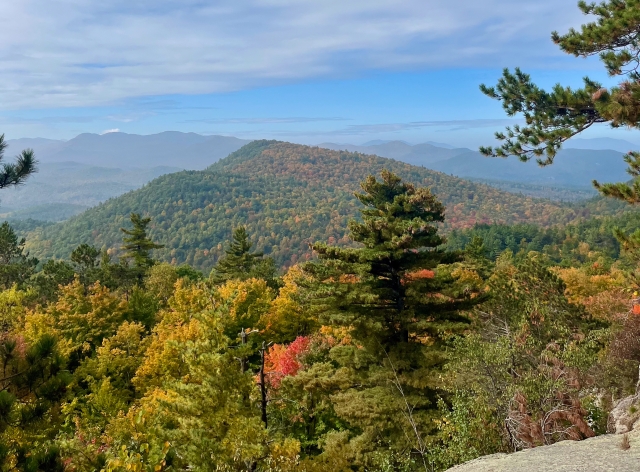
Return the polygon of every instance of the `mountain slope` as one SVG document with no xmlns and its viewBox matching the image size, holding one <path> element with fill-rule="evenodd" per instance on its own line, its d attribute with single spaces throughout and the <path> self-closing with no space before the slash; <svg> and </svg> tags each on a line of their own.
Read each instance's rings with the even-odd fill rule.
<svg viewBox="0 0 640 472">
<path fill-rule="evenodd" d="M 117 254 L 121 239 L 120 227 L 126 226 L 130 212 L 144 213 L 152 218 L 151 236 L 167 247 L 157 252 L 159 258 L 176 263 L 186 262 L 208 270 L 222 253 L 222 243 L 229 238 L 232 227 L 245 223 L 258 249 L 275 257 L 278 263 L 286 265 L 309 256 L 308 242 L 320 240 L 346 242 L 347 221 L 358 214 L 359 205 L 353 195 L 365 177 L 386 167 L 411 182 L 430 187 L 447 206 L 446 228 L 467 228 L 478 222 L 516 223 L 524 221 L 546 225 L 570 221 L 585 214 L 584 210 L 504 192 L 490 187 L 385 158 L 271 141 L 254 141 L 203 171 L 187 171 L 161 176 L 140 189 L 110 200 L 67 221 L 31 232 L 27 237 L 29 250 L 36 256 L 65 258 L 79 243 L 91 243 Z"/>
</svg>

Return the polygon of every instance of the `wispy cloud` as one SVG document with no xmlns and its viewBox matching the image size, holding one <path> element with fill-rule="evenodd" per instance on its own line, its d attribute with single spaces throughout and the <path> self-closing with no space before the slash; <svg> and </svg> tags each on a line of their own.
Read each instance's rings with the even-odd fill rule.
<svg viewBox="0 0 640 472">
<path fill-rule="evenodd" d="M 121 131 L 117 128 L 113 128 L 115 129 L 110 129 L 102 131 L 100 134 L 101 135 L 102 135 L 113 133 L 117 133 Z"/>
<path fill-rule="evenodd" d="M 337 117 L 266 117 L 264 118 L 245 118 L 211 119 L 191 119 L 183 121 L 186 123 L 192 123 L 225 124 L 281 124 L 304 123 L 322 122 L 341 121 L 347 121 L 350 119 Z"/>
<path fill-rule="evenodd" d="M 23 124 L 27 125 L 34 124 L 59 124 L 80 123 L 85 124 L 96 120 L 97 116 L 80 115 L 74 116 L 66 116 L 54 115 L 33 117 L 29 117 L 10 115 L 6 115 L 4 116 L 0 116 L 0 123 L 5 124 L 13 124 L 11 125 Z"/>
<path fill-rule="evenodd" d="M 308 132 L 301 132 L 283 131 L 281 135 L 325 136 L 352 136 L 375 135 L 428 128 L 436 128 L 451 131 L 455 131 L 482 128 L 498 127 L 514 125 L 522 122 L 522 120 L 516 119 L 477 119 L 473 120 L 454 120 L 432 121 L 419 121 L 399 123 L 361 124 L 348 126 L 340 129 L 326 131 Z"/>
<path fill-rule="evenodd" d="M 0 106 L 4 108 L 94 106 L 132 97 L 223 92 L 320 77 L 350 77 L 368 70 L 401 70 L 430 67 L 500 67 L 515 60 L 546 65 L 551 57 L 562 56 L 549 41 L 549 31 L 578 25 L 582 19 L 573 1 L 539 0 L 404 0 L 400 2 L 391 0 L 219 0 L 142 0 L 134 2 L 119 0 L 76 0 L 70 1 L 22 0 L 0 2 L 0 16 L 12 19 L 4 23 L 0 33 Z"/>
</svg>

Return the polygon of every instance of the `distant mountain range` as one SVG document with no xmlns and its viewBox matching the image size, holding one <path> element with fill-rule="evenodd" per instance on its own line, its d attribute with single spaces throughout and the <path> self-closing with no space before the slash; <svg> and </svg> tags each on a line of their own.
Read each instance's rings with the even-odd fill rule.
<svg viewBox="0 0 640 472">
<path fill-rule="evenodd" d="M 146 168 L 167 166 L 190 170 L 202 169 L 233 152 L 249 142 L 249 141 L 227 136 L 205 136 L 194 133 L 185 133 L 170 131 L 151 135 L 139 135 L 116 132 L 101 135 L 87 133 L 81 134 L 68 141 L 59 141 L 40 138 L 25 138 L 8 141 L 7 155 L 18 154 L 23 148 L 33 148 L 40 163 L 50 163 L 71 161 L 88 165 L 106 167 L 128 167 Z"/>
<path fill-rule="evenodd" d="M 91 134 L 85 133 L 67 141 L 38 138 L 27 138 L 8 140 L 7 156 L 12 156 L 27 148 L 33 148 L 40 163 L 39 173 L 33 177 L 19 190 L 8 189 L 0 193 L 0 216 L 23 219 L 28 217 L 54 221 L 62 220 L 108 199 L 138 188 L 158 176 L 180 170 L 201 170 L 239 149 L 250 141 L 226 136 L 205 136 L 197 134 L 170 131 L 146 136 L 125 133 Z M 626 168 L 621 155 L 636 146 L 631 142 L 607 138 L 570 140 L 551 166 L 542 169 L 532 162 L 524 164 L 515 159 L 489 159 L 470 149 L 437 142 L 429 142 L 413 145 L 403 141 L 374 140 L 361 145 L 326 143 L 317 145 L 322 148 L 375 155 L 469 179 L 478 180 L 498 188 L 528 195 L 568 201 L 582 199 L 593 194 L 591 180 L 598 179 L 605 182 L 627 180 Z"/>
<path fill-rule="evenodd" d="M 401 141 L 382 142 L 378 144 L 353 145 L 347 144 L 323 143 L 318 146 L 330 149 L 371 154 L 394 159 L 414 165 L 422 166 L 460 177 L 472 179 L 482 179 L 490 184 L 494 181 L 503 181 L 539 185 L 576 188 L 582 191 L 591 189 L 593 179 L 605 182 L 629 180 L 622 152 L 605 148 L 615 146 L 619 149 L 624 148 L 633 149 L 633 144 L 626 141 L 602 138 L 593 140 L 571 140 L 572 146 L 586 146 L 604 147 L 600 150 L 568 148 L 562 149 L 558 154 L 553 165 L 541 168 L 534 162 L 523 163 L 513 156 L 507 159 L 486 158 L 476 151 L 466 148 L 445 148 L 426 143 L 411 145 Z"/>
<path fill-rule="evenodd" d="M 487 158 L 476 152 L 469 152 L 429 165 L 432 169 L 461 177 L 481 179 L 489 179 L 534 184 L 554 185 L 560 187 L 591 188 L 594 179 L 604 182 L 626 181 L 630 178 L 626 171 L 627 167 L 622 158 L 623 154 L 617 151 L 604 150 L 562 149 L 556 157 L 553 164 L 545 167 L 539 167 L 535 161 L 524 163 L 512 156 L 506 159 L 494 158 Z"/>
<path fill-rule="evenodd" d="M 607 138 L 593 138 L 589 139 L 577 138 L 573 138 L 565 143 L 564 148 L 599 150 L 613 150 L 626 153 L 632 150 L 640 150 L 640 145 L 621 139 Z"/>
<path fill-rule="evenodd" d="M 411 145 L 403 141 L 380 141 L 378 142 L 372 142 L 359 145 L 328 143 L 322 143 L 318 145 L 319 147 L 333 150 L 345 150 L 351 152 L 357 152 L 365 154 L 372 154 L 384 157 L 395 159 L 409 164 L 428 167 L 432 164 L 462 154 L 472 152 L 469 148 L 448 148 L 436 146 L 432 144 L 426 143 Z"/>
<path fill-rule="evenodd" d="M 75 162 L 64 162 L 60 163 L 41 163 L 37 173 L 28 179 L 27 183 L 17 188 L 6 188 L 0 194 L 0 218 L 21 219 L 30 218 L 47 221 L 58 221 L 63 220 L 99 203 L 138 188 L 157 177 L 182 170 L 176 167 L 161 166 L 149 168 L 109 168 L 86 165 Z"/>
</svg>

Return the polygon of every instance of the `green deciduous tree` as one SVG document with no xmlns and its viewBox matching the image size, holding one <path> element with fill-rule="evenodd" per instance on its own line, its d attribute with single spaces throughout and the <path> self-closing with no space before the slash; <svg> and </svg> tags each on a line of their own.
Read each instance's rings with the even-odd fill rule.
<svg viewBox="0 0 640 472">
<path fill-rule="evenodd" d="M 532 252 L 515 262 L 509 250 L 497 259 L 497 266 L 489 281 L 491 298 L 474 310 L 474 327 L 467 336 L 457 338 L 453 344 L 452 361 L 447 367 L 447 383 L 454 394 L 440 424 L 444 454 L 440 456 L 444 468 L 483 455 L 549 444 L 565 439 L 581 439 L 602 432 L 593 412 L 587 408 L 592 387 L 588 373 L 590 368 L 595 366 L 607 332 L 605 324 L 594 320 L 581 306 L 570 303 L 565 297 L 565 284 L 549 270 L 542 255 Z"/>
</svg>

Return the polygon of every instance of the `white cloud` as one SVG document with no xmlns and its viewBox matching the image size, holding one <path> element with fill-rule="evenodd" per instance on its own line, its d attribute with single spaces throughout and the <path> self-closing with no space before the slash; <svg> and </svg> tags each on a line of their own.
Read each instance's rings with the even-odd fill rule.
<svg viewBox="0 0 640 472">
<path fill-rule="evenodd" d="M 119 0 L 22 0 L 0 2 L 0 17 L 9 19 L 0 30 L 0 107 L 5 109 L 100 105 L 131 97 L 222 92 L 318 77 L 348 77 L 366 70 L 436 67 L 501 67 L 515 62 L 546 65 L 550 57 L 561 56 L 549 39 L 551 29 L 565 30 L 583 21 L 573 0 L 341 0 L 141 0 L 134 2 Z"/>
<path fill-rule="evenodd" d="M 117 128 L 113 128 L 115 129 L 110 129 L 102 131 L 100 134 L 101 135 L 103 135 L 111 133 L 117 133 L 121 131 Z"/>
<path fill-rule="evenodd" d="M 457 131 L 488 128 L 497 128 L 519 124 L 524 121 L 520 119 L 507 118 L 505 119 L 485 119 L 463 120 L 421 121 L 398 123 L 360 124 L 352 125 L 339 129 L 320 131 L 280 131 L 273 134 L 286 136 L 381 136 L 379 135 L 389 136 L 395 133 L 400 133 L 408 131 L 428 129 L 435 129 L 449 131 Z"/>
<path fill-rule="evenodd" d="M 304 123 L 342 121 L 346 121 L 349 119 L 338 117 L 258 117 L 256 118 L 239 118 L 217 119 L 193 119 L 185 120 L 185 122 L 194 123 L 225 124 L 247 124 L 251 125 L 256 124 L 281 124 Z"/>
</svg>

